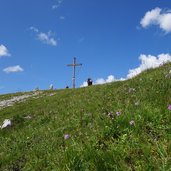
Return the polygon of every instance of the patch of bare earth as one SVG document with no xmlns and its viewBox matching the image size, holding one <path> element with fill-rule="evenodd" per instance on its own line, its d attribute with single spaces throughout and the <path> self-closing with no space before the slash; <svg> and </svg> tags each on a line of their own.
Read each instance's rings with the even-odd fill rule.
<svg viewBox="0 0 171 171">
<path fill-rule="evenodd" d="M 12 106 L 16 103 L 21 102 L 23 102 L 27 99 L 31 97 L 35 97 L 41 94 L 43 92 L 37 91 L 36 92 L 32 92 L 34 93 L 24 95 L 18 96 L 13 97 L 10 99 L 0 101 L 0 109 L 6 108 L 7 107 Z"/>
</svg>

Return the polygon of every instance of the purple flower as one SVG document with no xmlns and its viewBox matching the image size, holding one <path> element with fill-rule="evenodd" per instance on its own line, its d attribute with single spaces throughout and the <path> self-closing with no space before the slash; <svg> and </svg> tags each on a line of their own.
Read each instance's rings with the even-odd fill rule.
<svg viewBox="0 0 171 171">
<path fill-rule="evenodd" d="M 129 123 L 130 125 L 134 125 L 135 123 L 132 119 Z"/>
<path fill-rule="evenodd" d="M 116 113 L 117 116 L 120 116 L 121 113 L 118 111 Z"/>
<path fill-rule="evenodd" d="M 171 110 L 171 105 L 170 106 L 169 104 L 168 109 Z"/>
<path fill-rule="evenodd" d="M 70 138 L 69 134 L 65 134 L 64 137 L 65 141 L 66 140 Z"/>
</svg>

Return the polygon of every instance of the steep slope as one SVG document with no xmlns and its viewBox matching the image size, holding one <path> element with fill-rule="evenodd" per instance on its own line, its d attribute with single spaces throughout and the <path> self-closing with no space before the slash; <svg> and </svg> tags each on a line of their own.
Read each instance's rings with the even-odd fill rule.
<svg viewBox="0 0 171 171">
<path fill-rule="evenodd" d="M 171 166 L 171 111 L 167 108 L 171 102 L 171 72 L 171 64 L 169 63 L 159 68 L 146 71 L 133 79 L 121 82 L 116 82 L 109 84 L 94 86 L 72 90 L 71 89 L 52 91 L 45 91 L 36 97 L 30 97 L 25 101 L 0 110 L 0 124 L 5 119 L 12 119 L 12 126 L 8 128 L 0 130 L 0 170 L 56 170 L 63 171 L 68 170 L 75 171 L 88 170 L 92 171 L 96 170 L 100 171 L 109 170 L 169 170 Z"/>
</svg>

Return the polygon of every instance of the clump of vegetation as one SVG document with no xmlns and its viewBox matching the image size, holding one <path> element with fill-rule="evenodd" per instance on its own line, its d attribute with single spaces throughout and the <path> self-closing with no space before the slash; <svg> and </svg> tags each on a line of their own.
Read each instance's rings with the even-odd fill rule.
<svg viewBox="0 0 171 171">
<path fill-rule="evenodd" d="M 44 91 L 38 98 L 30 97 L 28 100 L 0 110 L 0 124 L 5 118 L 10 118 L 14 124 L 10 128 L 6 129 L 0 130 L 0 170 L 57 170 L 62 171 L 69 170 L 74 171 L 96 170 L 100 171 L 115 170 L 169 170 L 171 167 L 171 114 L 171 81 L 169 75 L 171 68 L 171 64 L 169 63 L 159 68 L 146 71 L 134 78 L 126 81 L 110 83 L 110 84 L 91 86 L 86 88 Z M 9 95 L 3 97 L 5 100 Z"/>
</svg>

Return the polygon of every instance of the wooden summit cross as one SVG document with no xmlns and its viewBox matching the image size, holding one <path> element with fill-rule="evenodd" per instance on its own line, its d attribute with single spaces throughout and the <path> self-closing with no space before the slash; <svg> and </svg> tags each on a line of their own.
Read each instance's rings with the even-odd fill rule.
<svg viewBox="0 0 171 171">
<path fill-rule="evenodd" d="M 76 73 L 75 70 L 76 72 L 76 66 L 82 66 L 82 64 L 77 64 L 76 62 L 76 58 L 74 56 L 73 63 L 74 64 L 70 64 L 66 65 L 69 66 L 73 67 L 73 75 L 72 80 L 73 88 L 75 88 L 75 84 L 76 76 L 75 77 Z"/>
</svg>

